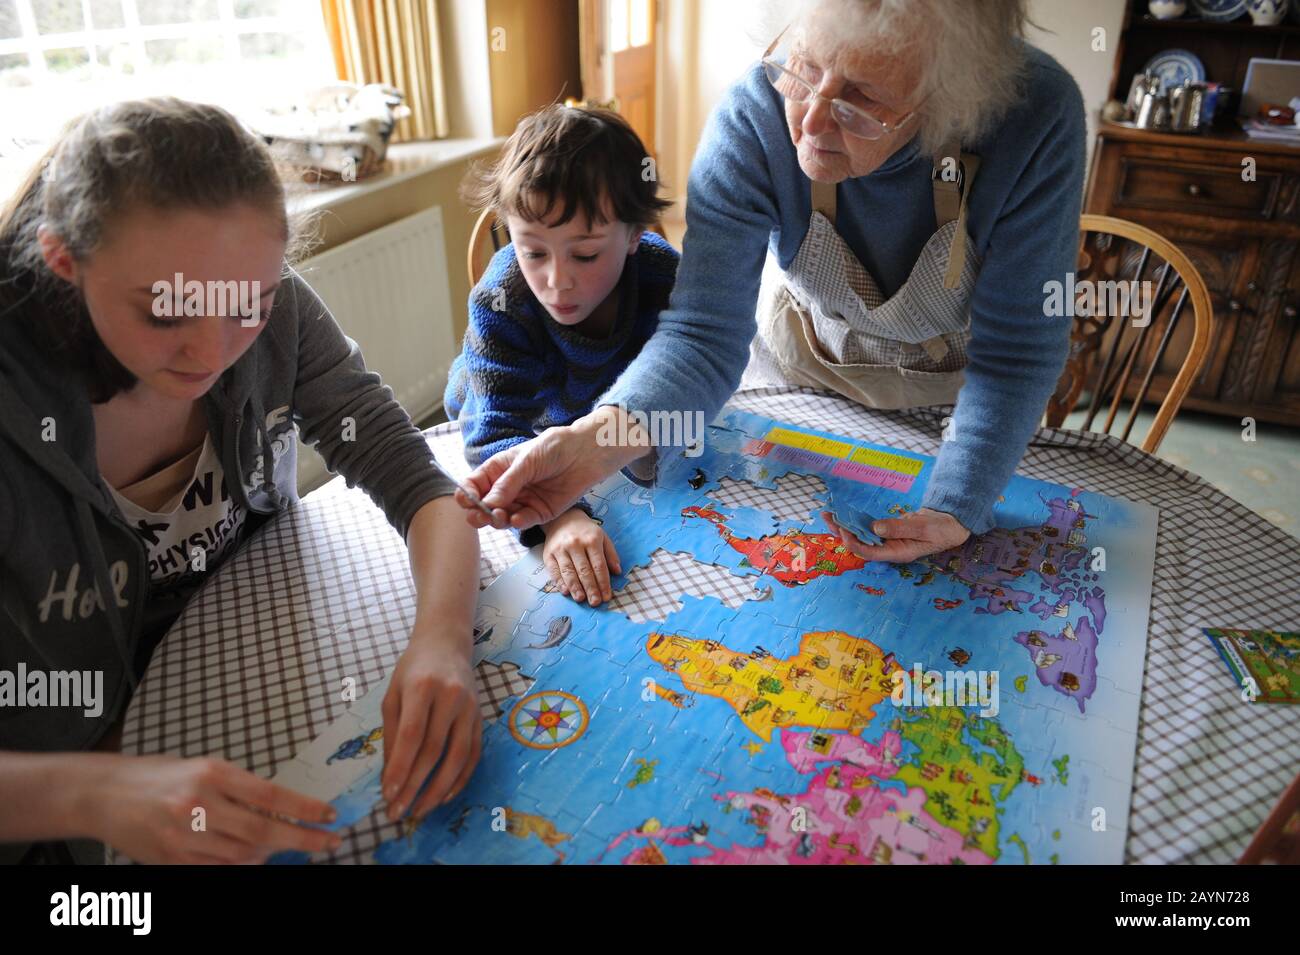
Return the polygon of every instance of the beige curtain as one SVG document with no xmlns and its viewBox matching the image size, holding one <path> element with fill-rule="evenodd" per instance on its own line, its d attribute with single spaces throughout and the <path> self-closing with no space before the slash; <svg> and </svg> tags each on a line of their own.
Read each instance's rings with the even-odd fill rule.
<svg viewBox="0 0 1300 955">
<path fill-rule="evenodd" d="M 325 24 L 339 78 L 352 83 L 384 83 L 401 90 L 412 115 L 396 124 L 392 142 L 441 138 L 449 134 L 436 0 L 321 0 Z"/>
</svg>

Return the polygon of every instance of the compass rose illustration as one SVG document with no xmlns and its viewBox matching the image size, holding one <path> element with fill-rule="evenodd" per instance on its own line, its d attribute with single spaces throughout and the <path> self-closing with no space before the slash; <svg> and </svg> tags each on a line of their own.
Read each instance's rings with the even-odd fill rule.
<svg viewBox="0 0 1300 955">
<path fill-rule="evenodd" d="M 544 691 L 527 696 L 519 701 L 511 712 L 508 725 L 512 736 L 520 743 L 531 748 L 548 750 L 563 747 L 577 740 L 585 731 L 590 720 L 586 706 L 576 696 L 560 691 Z"/>
</svg>

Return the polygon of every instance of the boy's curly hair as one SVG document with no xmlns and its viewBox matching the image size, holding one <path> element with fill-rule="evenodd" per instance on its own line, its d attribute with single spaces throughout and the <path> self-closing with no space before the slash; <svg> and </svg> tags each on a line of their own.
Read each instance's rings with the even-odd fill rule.
<svg viewBox="0 0 1300 955">
<path fill-rule="evenodd" d="M 490 208 L 500 218 L 513 214 L 529 222 L 544 221 L 558 206 L 559 218 L 552 224 L 563 225 L 581 212 L 588 224 L 605 223 L 608 210 L 614 219 L 644 229 L 655 224 L 671 202 L 658 197 L 659 186 L 654 161 L 633 129 L 621 115 L 605 109 L 573 107 L 554 104 L 523 117 L 495 162 L 473 166 L 461 187 L 461 198 L 474 209 Z"/>
</svg>

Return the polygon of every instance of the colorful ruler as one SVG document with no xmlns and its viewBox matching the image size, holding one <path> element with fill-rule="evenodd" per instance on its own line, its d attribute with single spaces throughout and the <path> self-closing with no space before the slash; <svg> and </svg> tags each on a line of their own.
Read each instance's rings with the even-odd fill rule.
<svg viewBox="0 0 1300 955">
<path fill-rule="evenodd" d="M 804 470 L 828 474 L 905 493 L 910 490 L 924 463 L 920 460 L 831 438 L 810 434 L 786 427 L 772 427 L 762 439 L 751 439 L 742 449 L 743 453 L 751 457 L 767 458 L 796 466 Z"/>
</svg>

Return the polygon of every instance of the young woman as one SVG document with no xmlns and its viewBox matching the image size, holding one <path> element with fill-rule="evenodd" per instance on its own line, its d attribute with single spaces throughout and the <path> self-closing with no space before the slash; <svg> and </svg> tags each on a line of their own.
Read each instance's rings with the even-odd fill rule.
<svg viewBox="0 0 1300 955">
<path fill-rule="evenodd" d="M 324 822 L 331 809 L 218 759 L 130 758 L 111 751 L 127 704 L 155 646 L 198 585 L 259 525 L 296 501 L 295 423 L 333 469 L 366 489 L 407 542 L 417 598 L 415 622 L 385 702 L 385 792 L 391 817 L 424 813 L 463 788 L 479 756 L 481 725 L 471 669 L 472 621 L 477 591 L 478 543 L 450 496 L 454 487 L 407 416 L 308 286 L 286 263 L 299 237 L 286 212 L 284 189 L 265 146 L 220 108 L 158 98 L 107 106 L 74 122 L 0 217 L 0 844 L 83 839 L 102 840 L 140 861 L 248 862 L 282 849 L 323 850 L 337 844 L 337 836 L 288 821 Z M 102 673 L 101 713 L 91 716 L 84 707 L 26 705 L 3 689 L 24 673 Z M 206 831 L 191 830 L 192 809 L 206 809 Z M 435 764 L 438 769 L 418 803 L 413 799 Z"/>
</svg>

